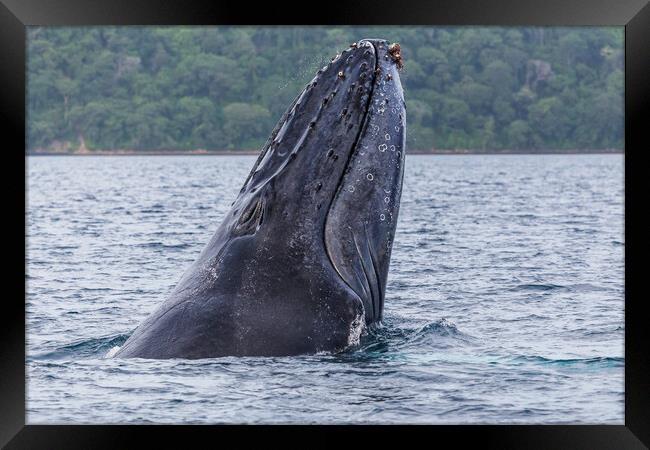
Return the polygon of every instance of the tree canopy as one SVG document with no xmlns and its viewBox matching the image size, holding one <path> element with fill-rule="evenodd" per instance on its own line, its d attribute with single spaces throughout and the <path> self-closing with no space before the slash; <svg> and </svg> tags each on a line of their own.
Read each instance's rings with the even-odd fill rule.
<svg viewBox="0 0 650 450">
<path fill-rule="evenodd" d="M 411 149 L 514 149 L 535 151 L 541 149 L 621 149 L 623 145 L 623 29 L 619 27 L 344 27 L 30 27 L 28 35 L 27 101 L 28 150 L 125 149 L 142 150 L 259 149 L 291 101 L 329 58 L 363 37 L 380 37 L 400 43 L 405 66 L 401 74 L 407 105 L 407 146 Z"/>
</svg>

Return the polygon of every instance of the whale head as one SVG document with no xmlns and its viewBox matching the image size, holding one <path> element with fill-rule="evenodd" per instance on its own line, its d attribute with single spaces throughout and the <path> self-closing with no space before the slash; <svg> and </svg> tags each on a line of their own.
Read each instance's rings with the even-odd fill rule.
<svg viewBox="0 0 650 450">
<path fill-rule="evenodd" d="M 362 301 L 366 325 L 378 321 L 382 318 L 386 282 L 399 208 L 405 157 L 405 102 L 399 74 L 401 63 L 399 45 L 376 39 L 365 39 L 352 45 L 320 70 L 293 102 L 272 133 L 233 205 L 228 228 L 234 236 L 254 236 L 260 245 L 283 245 L 306 265 L 314 263 L 311 253 L 327 256 L 324 260 Z"/>
</svg>

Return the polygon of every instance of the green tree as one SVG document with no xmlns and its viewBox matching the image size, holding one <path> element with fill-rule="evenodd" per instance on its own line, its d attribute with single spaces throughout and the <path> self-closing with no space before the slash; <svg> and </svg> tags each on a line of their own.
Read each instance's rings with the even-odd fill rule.
<svg viewBox="0 0 650 450">
<path fill-rule="evenodd" d="M 406 96 L 408 125 L 407 144 L 410 148 L 542 149 L 547 148 L 623 148 L 623 29 L 619 27 L 560 28 L 470 27 L 211 27 L 30 27 L 28 31 L 27 102 L 27 150 L 77 149 L 83 141 L 88 149 L 130 148 L 139 150 L 217 148 L 260 148 L 282 113 L 319 68 L 350 44 L 366 36 L 381 36 L 401 44 L 405 66 L 400 75 Z"/>
<path fill-rule="evenodd" d="M 224 135 L 225 139 L 224 148 L 235 148 L 231 142 L 242 142 L 245 147 L 250 148 L 255 145 L 260 136 L 265 131 L 264 122 L 269 119 L 270 115 L 269 111 L 265 108 L 258 105 L 243 103 L 231 103 L 223 108 L 224 116 Z"/>
</svg>

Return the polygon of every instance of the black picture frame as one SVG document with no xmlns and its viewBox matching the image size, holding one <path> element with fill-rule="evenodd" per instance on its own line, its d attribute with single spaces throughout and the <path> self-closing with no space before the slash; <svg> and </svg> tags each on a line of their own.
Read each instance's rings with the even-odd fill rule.
<svg viewBox="0 0 650 450">
<path fill-rule="evenodd" d="M 648 126 L 643 120 L 650 111 L 650 4 L 645 0 L 492 0 L 389 1 L 385 0 L 296 4 L 269 2 L 167 1 L 15 0 L 0 0 L 0 116 L 5 126 L 5 154 L 3 204 L 10 207 L 3 209 L 5 260 L 3 272 L 5 283 L 15 289 L 5 293 L 0 311 L 0 444 L 12 448 L 125 448 L 140 442 L 186 445 L 187 438 L 201 438 L 216 446 L 225 436 L 238 432 L 238 446 L 251 441 L 250 426 L 53 426 L 25 425 L 25 267 L 18 262 L 25 259 L 26 242 L 17 238 L 25 233 L 26 153 L 19 155 L 16 147 L 25 145 L 25 96 L 26 26 L 143 25 L 285 24 L 433 25 L 602 26 L 625 26 L 625 234 L 626 250 L 625 273 L 625 426 L 587 425 L 518 425 L 486 425 L 411 427 L 375 427 L 317 426 L 315 431 L 324 431 L 320 443 L 339 443 L 339 433 L 359 432 L 364 440 L 384 437 L 386 431 L 396 431 L 401 438 L 411 438 L 413 431 L 432 433 L 425 443 L 439 445 L 449 438 L 455 445 L 475 442 L 486 448 L 645 448 L 649 445 L 650 353 L 647 348 L 648 331 L 642 311 L 644 300 L 643 266 L 633 261 L 643 261 L 648 241 L 638 237 L 643 230 L 643 204 L 632 200 L 647 191 L 646 166 L 640 163 L 643 153 L 649 151 Z M 312 436 L 312 428 L 264 427 L 256 428 L 278 439 L 300 443 L 296 431 L 304 440 Z"/>
</svg>

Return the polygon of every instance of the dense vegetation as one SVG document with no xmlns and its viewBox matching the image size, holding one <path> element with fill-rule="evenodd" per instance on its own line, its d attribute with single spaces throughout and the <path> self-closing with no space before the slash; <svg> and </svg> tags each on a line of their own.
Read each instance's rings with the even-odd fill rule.
<svg viewBox="0 0 650 450">
<path fill-rule="evenodd" d="M 30 28 L 28 38 L 28 149 L 60 149 L 253 149 L 261 146 L 293 97 L 334 54 L 362 37 L 383 37 L 401 44 L 405 67 L 401 75 L 407 101 L 408 147 L 412 149 L 590 149 L 623 148 L 623 28 L 371 27 L 137 27 Z"/>
</svg>

